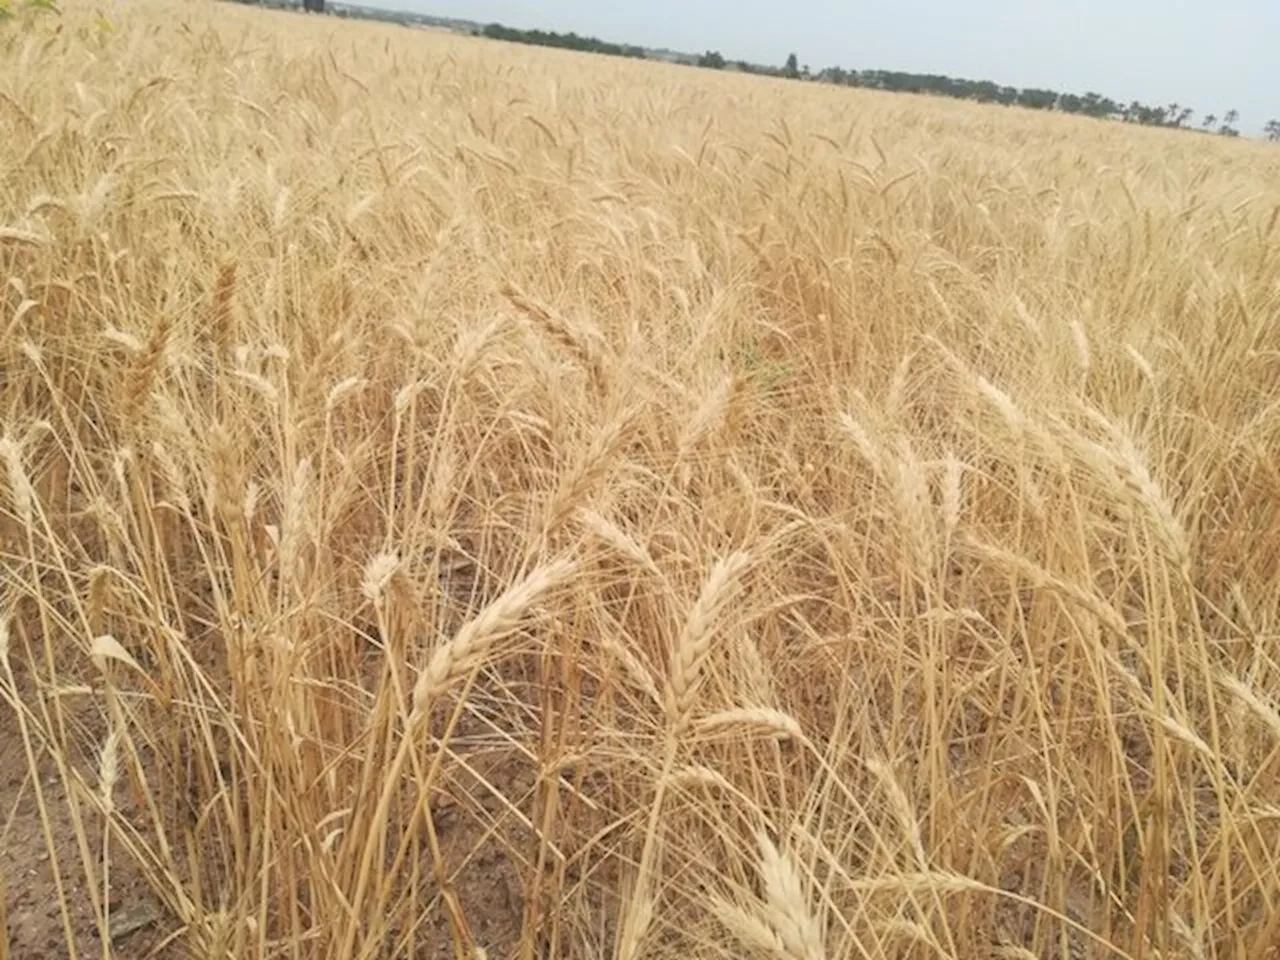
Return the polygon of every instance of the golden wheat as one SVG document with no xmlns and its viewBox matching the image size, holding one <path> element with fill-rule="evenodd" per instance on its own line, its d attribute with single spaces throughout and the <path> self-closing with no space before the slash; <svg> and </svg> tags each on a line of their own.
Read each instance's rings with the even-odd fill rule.
<svg viewBox="0 0 1280 960">
<path fill-rule="evenodd" d="M 673 647 L 667 682 L 666 706 L 669 725 L 678 731 L 687 723 L 695 702 L 702 664 L 707 656 L 725 606 L 731 599 L 738 586 L 737 580 L 749 565 L 750 555 L 740 550 L 717 562 L 709 572 L 699 596 L 691 607 Z"/>
<path fill-rule="evenodd" d="M 575 564 L 567 559 L 542 565 L 507 589 L 464 626 L 450 641 L 436 648 L 416 681 L 413 692 L 414 711 L 420 714 L 426 711 L 434 699 L 458 677 L 478 668 L 491 658 L 493 645 L 519 627 L 533 606 L 549 591 L 569 579 L 575 571 Z"/>
<path fill-rule="evenodd" d="M 142 0 L 110 10 L 74 0 L 0 22 L 0 765 L 0 841 L 0 955 L 396 960 L 427 955 L 594 958 L 1094 956 L 1201 960 L 1268 956 L 1280 938 L 1280 375 L 1280 151 L 1249 141 L 536 48 L 230 4 Z"/>
</svg>

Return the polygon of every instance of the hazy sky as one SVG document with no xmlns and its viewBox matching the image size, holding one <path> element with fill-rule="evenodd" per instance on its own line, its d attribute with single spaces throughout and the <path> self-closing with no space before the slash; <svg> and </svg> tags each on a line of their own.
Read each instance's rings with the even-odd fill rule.
<svg viewBox="0 0 1280 960">
<path fill-rule="evenodd" d="M 610 41 L 694 52 L 717 48 L 728 58 L 780 65 L 792 50 L 815 71 L 832 64 L 855 69 L 881 68 L 991 80 L 1020 87 L 1037 86 L 1078 93 L 1094 90 L 1124 103 L 1134 98 L 1155 106 L 1175 102 L 1197 108 L 1196 123 L 1204 113 L 1238 109 L 1244 132 L 1257 131 L 1268 118 L 1280 118 L 1280 0 L 848 0 L 482 0 L 360 0 L 364 3 L 517 26 L 593 35 Z"/>
</svg>

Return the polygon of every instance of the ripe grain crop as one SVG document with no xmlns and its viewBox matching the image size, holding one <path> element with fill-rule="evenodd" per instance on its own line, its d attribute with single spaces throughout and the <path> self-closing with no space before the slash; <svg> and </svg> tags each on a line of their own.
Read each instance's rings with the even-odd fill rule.
<svg viewBox="0 0 1280 960">
<path fill-rule="evenodd" d="M 976 957 L 1265 958 L 1280 938 L 1280 150 L 1206 135 L 500 44 L 467 37 L 188 0 L 135 0 L 108 13 L 72 0 L 0 26 L 0 956 L 231 958 L 841 958 Z"/>
</svg>

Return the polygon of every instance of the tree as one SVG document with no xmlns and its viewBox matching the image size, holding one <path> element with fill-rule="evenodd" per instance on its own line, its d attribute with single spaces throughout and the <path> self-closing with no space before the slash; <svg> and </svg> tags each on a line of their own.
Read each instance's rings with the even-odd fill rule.
<svg viewBox="0 0 1280 960">
<path fill-rule="evenodd" d="M 1017 103 L 1022 106 L 1032 109 L 1052 109 L 1057 101 L 1058 95 L 1055 91 L 1033 88 L 1026 88 L 1019 93 Z"/>
<path fill-rule="evenodd" d="M 1222 136 L 1235 137 L 1239 136 L 1239 132 L 1234 125 L 1239 120 L 1239 115 L 1238 111 L 1234 109 L 1229 109 L 1223 117 L 1222 123 L 1218 131 Z"/>
<path fill-rule="evenodd" d="M 1202 123 L 1202 129 L 1208 130 L 1216 126 L 1218 122 L 1218 117 L 1214 113 L 1209 113 L 1204 116 Z"/>
<path fill-rule="evenodd" d="M 1111 99 L 1093 91 L 1085 92 L 1082 101 L 1081 111 L 1089 116 L 1103 118 L 1121 112 L 1121 108 Z"/>
<path fill-rule="evenodd" d="M 609 55 L 645 59 L 645 49 L 636 46 L 615 44 L 592 37 L 582 37 L 573 32 L 566 34 L 536 30 L 521 30 L 507 27 L 499 23 L 490 23 L 479 31 L 480 35 L 494 40 L 594 52 Z M 304 2 L 322 7 L 324 0 L 304 0 Z"/>
<path fill-rule="evenodd" d="M 1073 113 L 1081 113 L 1085 112 L 1085 103 L 1082 97 L 1072 94 L 1062 94 L 1057 98 L 1056 108 L 1062 112 Z"/>
<path fill-rule="evenodd" d="M 723 56 L 717 51 L 708 51 L 699 57 L 697 66 L 713 69 L 723 69 L 726 62 Z"/>
<path fill-rule="evenodd" d="M 1064 93 L 1042 88 L 1020 89 L 995 83 L 935 74 L 922 74 L 880 69 L 852 70 L 836 66 L 827 67 L 811 75 L 808 64 L 801 65 L 796 54 L 792 53 L 781 68 L 756 67 L 740 62 L 739 69 L 796 79 L 816 80 L 827 84 L 948 97 L 984 103 L 996 103 L 1046 111 L 1053 110 L 1109 120 L 1121 119 L 1128 123 L 1186 129 L 1193 123 L 1194 109 L 1176 102 L 1163 106 L 1150 106 L 1136 100 L 1124 105 L 1095 91 L 1088 91 L 1083 94 Z M 1206 115 L 1203 122 L 1204 129 L 1235 136 L 1239 134 L 1229 126 L 1238 115 L 1233 111 L 1227 117 L 1227 124 L 1218 130 L 1218 117 L 1212 114 Z M 705 66 L 712 53 L 708 52 L 701 61 Z M 1280 140 L 1280 125 L 1275 132 Z"/>
<path fill-rule="evenodd" d="M 1268 141 L 1273 142 L 1280 142 L 1280 120 L 1272 119 L 1267 122 L 1264 127 L 1264 133 Z"/>
<path fill-rule="evenodd" d="M 1160 126 L 1167 125 L 1169 121 L 1169 109 L 1165 107 L 1150 107 L 1136 100 L 1131 102 L 1129 106 L 1123 110 L 1123 115 L 1126 122 L 1135 123 L 1142 125 Z"/>
</svg>

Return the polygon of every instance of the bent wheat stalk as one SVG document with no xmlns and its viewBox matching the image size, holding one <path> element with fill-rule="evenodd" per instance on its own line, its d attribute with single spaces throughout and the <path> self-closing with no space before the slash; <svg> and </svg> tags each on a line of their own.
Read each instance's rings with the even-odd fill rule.
<svg viewBox="0 0 1280 960">
<path fill-rule="evenodd" d="M 371 877 L 373 860 L 412 748 L 422 733 L 423 723 L 435 699 L 459 677 L 481 666 L 496 643 L 516 630 L 534 604 L 545 594 L 571 577 L 576 568 L 574 561 L 562 559 L 541 566 L 508 588 L 458 631 L 451 641 L 436 649 L 416 682 L 413 693 L 413 706 L 397 752 L 388 768 L 377 803 L 367 841 L 362 851 L 356 889 L 351 902 L 354 910 L 362 909 Z M 356 924 L 347 926 L 342 956 L 353 955 Z M 432 782 L 442 754 L 438 751 L 425 783 Z"/>
</svg>

